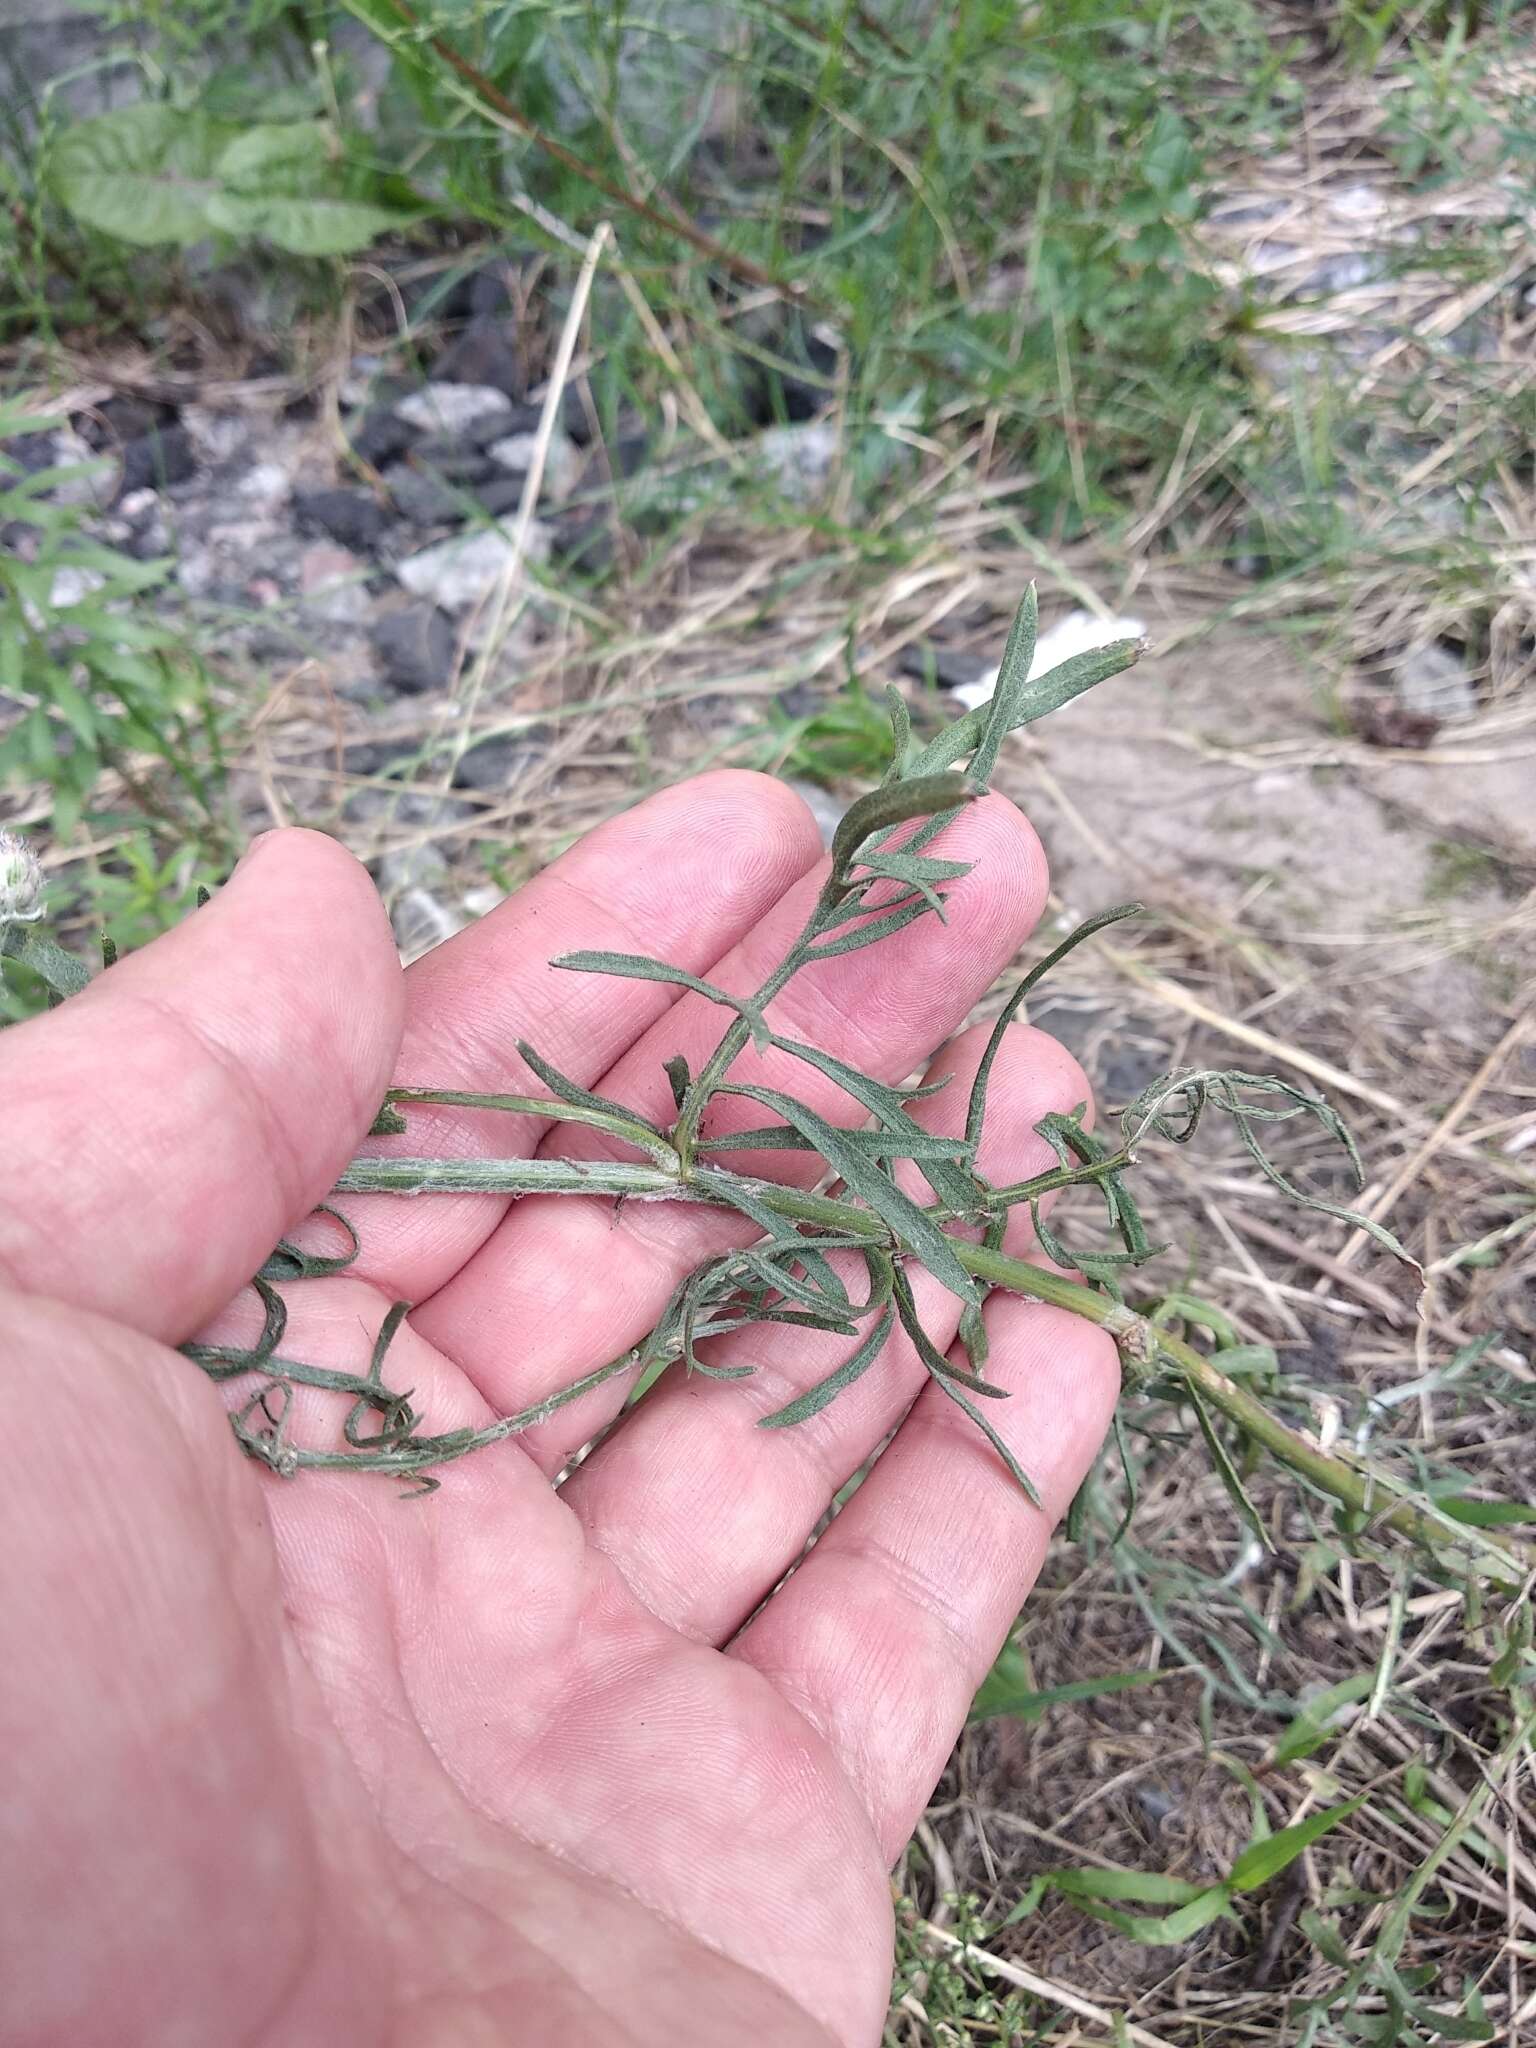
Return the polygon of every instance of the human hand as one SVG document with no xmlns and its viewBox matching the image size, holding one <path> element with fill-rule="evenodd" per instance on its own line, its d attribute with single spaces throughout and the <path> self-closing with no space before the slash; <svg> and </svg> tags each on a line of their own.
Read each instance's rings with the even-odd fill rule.
<svg viewBox="0 0 1536 2048">
<path fill-rule="evenodd" d="M 1110 1340 L 1065 1310 L 999 1295 L 987 1307 L 998 1425 L 1038 1483 L 1047 1513 L 1031 1508 L 980 1434 L 936 1391 L 898 1332 L 874 1369 L 810 1423 L 764 1433 L 753 1422 L 828 1372 L 849 1340 L 780 1327 L 721 1340 L 757 1376 L 730 1385 L 670 1375 L 555 1493 L 550 1480 L 623 1402 L 622 1380 L 455 1467 L 428 1501 L 356 1472 L 275 1479 L 237 1456 L 216 1387 L 169 1348 L 198 1334 L 248 1343 L 261 1319 L 246 1279 L 334 1183 L 392 1081 L 537 1093 L 512 1045 L 521 1036 L 577 1080 L 666 1119 L 665 1057 L 709 1051 L 720 1012 L 663 986 L 553 973 L 549 957 L 574 948 L 642 949 L 747 991 L 797 928 L 818 884 L 819 840 L 803 804 L 766 778 L 717 773 L 662 794 L 592 834 L 483 922 L 402 973 L 367 875 L 335 843 L 302 831 L 268 835 L 213 903 L 53 1014 L 0 1035 L 0 1361 L 6 1398 L 7 1681 L 0 1695 L 6 1912 L 0 1920 L 0 2032 L 17 2048 L 54 2044 L 615 2043 L 865 2047 L 879 2038 L 892 1958 L 888 1867 L 906 1839 L 1105 1427 L 1119 1377 Z M 742 1228 L 733 1217 L 678 1204 L 478 1196 L 343 1197 L 363 1250 L 348 1273 L 291 1285 L 284 1353 L 359 1372 L 391 1301 L 418 1303 L 389 1357 L 430 1429 L 517 1411 L 642 1338 L 680 1277 Z M 995 796 L 969 807 L 942 844 L 978 865 L 950 896 L 948 922 L 804 971 L 774 1009 L 777 1023 L 892 1081 L 963 1020 L 1024 939 L 1044 902 L 1044 858 L 1019 813 Z M 1051 1163 L 1034 1122 L 1087 1096 L 1077 1065 L 1043 1033 L 1016 1027 L 994 1074 L 981 1168 L 999 1182 Z M 410 1153 L 600 1152 L 598 1133 L 477 1112 L 412 1109 Z M 956 1130 L 984 1037 L 967 1033 L 937 1058 L 958 1083 L 914 1109 L 937 1132 Z M 831 1497 L 899 1422 L 894 1443 L 785 1585 Z M 913 1273 L 927 1329 L 952 1336 L 959 1303 Z M 839 1091 L 800 1066 L 801 1097 L 846 1119 Z M 311 1440 L 337 1417 L 312 1395 Z"/>
</svg>

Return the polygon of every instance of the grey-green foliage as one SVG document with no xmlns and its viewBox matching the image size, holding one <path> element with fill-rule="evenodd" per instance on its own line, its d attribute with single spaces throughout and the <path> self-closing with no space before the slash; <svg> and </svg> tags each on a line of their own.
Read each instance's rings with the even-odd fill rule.
<svg viewBox="0 0 1536 2048">
<path fill-rule="evenodd" d="M 643 1155 L 643 1160 L 359 1158 L 342 1174 L 337 1193 L 376 1191 L 418 1196 L 451 1189 L 650 1196 L 729 1207 L 757 1230 L 756 1240 L 706 1261 L 683 1281 L 648 1339 L 527 1411 L 481 1429 L 426 1434 L 411 1403 L 383 1379 L 392 1321 L 365 1375 L 336 1375 L 277 1353 L 285 1315 L 274 1296 L 266 1338 L 253 1350 L 197 1354 L 220 1377 L 257 1376 L 257 1391 L 234 1419 L 243 1448 L 284 1474 L 317 1464 L 383 1471 L 426 1486 L 433 1468 L 531 1426 L 608 1378 L 629 1377 L 636 1395 L 668 1368 L 739 1378 L 751 1364 L 723 1368 L 700 1350 L 706 1338 L 775 1323 L 836 1333 L 855 1341 L 845 1363 L 762 1425 L 776 1429 L 805 1423 L 876 1365 L 898 1323 L 935 1386 L 969 1416 L 1031 1499 L 1033 1484 L 992 1417 L 1006 1392 L 988 1379 L 980 1308 L 1010 1208 L 1029 1203 L 1046 1250 L 1079 1263 L 1095 1292 L 1064 1282 L 1078 1308 L 1115 1331 L 1127 1327 L 1119 1276 L 1155 1256 L 1125 1182 L 1134 1144 L 1151 1132 L 1178 1142 L 1192 1134 L 1203 1106 L 1226 1110 L 1267 1172 L 1262 1126 L 1277 1096 L 1284 1117 L 1313 1113 L 1334 1138 L 1343 1134 L 1329 1110 L 1294 1090 L 1244 1076 L 1173 1076 L 1128 1114 L 1124 1143 L 1115 1150 L 1086 1131 L 1081 1110 L 1042 1122 L 1060 1165 L 1013 1186 L 993 1187 L 975 1164 L 995 1052 L 1013 1004 L 998 1027 L 966 1108 L 965 1136 L 936 1141 L 909 1112 L 914 1090 L 893 1087 L 773 1028 L 772 1002 L 803 967 L 859 944 L 892 944 L 919 917 L 943 918 L 945 895 L 969 867 L 924 851 L 939 830 L 985 791 L 1007 735 L 1135 660 L 1139 644 L 1127 641 L 1034 678 L 1036 599 L 1031 587 L 1012 626 L 992 700 L 918 745 L 904 705 L 892 705 L 893 759 L 885 780 L 851 807 L 835 836 L 825 880 L 799 935 L 756 993 L 735 996 L 690 972 L 634 953 L 583 952 L 553 962 L 568 972 L 674 983 L 718 1006 L 727 1018 L 715 1049 L 695 1073 L 679 1059 L 667 1063 L 677 1114 L 668 1130 L 561 1074 L 529 1047 L 522 1055 L 547 1095 L 485 1095 L 446 1088 L 392 1091 L 377 1130 L 397 1135 L 413 1103 L 438 1102 L 595 1126 Z M 1039 1206 L 1043 1194 L 1075 1185 L 1097 1189 L 1117 1249 L 1070 1253 L 1047 1231 Z M 781 1068 L 770 1087 L 735 1062 L 754 1043 L 834 1081 L 866 1120 L 846 1125 L 798 1098 Z M 298 1444 L 288 1426 L 292 1388 L 312 1383 L 353 1397 L 342 1445 Z M 964 1363 L 933 1342 L 921 1322 L 908 1268 L 920 1265 L 961 1301 Z M 774 1148 L 813 1154 L 831 1192 L 763 1180 L 749 1171 L 751 1154 Z M 750 1101 L 768 1120 L 746 1131 L 706 1134 L 706 1116 L 722 1097 Z M 1188 1391 L 1221 1471 L 1232 1476 L 1240 1511 L 1247 1511 L 1234 1459 L 1193 1389 Z M 835 1269 L 831 1253 L 853 1254 L 865 1273 L 858 1300 Z M 896 1174 L 898 1161 L 913 1161 L 933 1197 L 921 1200 Z M 1051 952 L 1024 986 L 1107 920 L 1098 918 Z M 282 1247 L 262 1286 L 299 1272 L 293 1247 Z M 1056 1285 L 1008 1260 L 1009 1284 Z M 946 1226 L 981 1225 L 980 1250 Z"/>
</svg>

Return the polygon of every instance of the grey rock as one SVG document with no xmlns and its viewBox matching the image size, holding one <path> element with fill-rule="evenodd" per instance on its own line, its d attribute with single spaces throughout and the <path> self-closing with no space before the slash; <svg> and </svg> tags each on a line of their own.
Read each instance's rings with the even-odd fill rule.
<svg viewBox="0 0 1536 2048">
<path fill-rule="evenodd" d="M 457 435 L 476 427 L 483 431 L 488 421 L 496 434 L 508 431 L 513 404 L 503 391 L 493 386 L 464 383 L 432 383 L 398 401 L 393 409 L 398 419 L 424 432 Z"/>
<path fill-rule="evenodd" d="M 561 504 L 571 495 L 581 475 L 583 459 L 574 442 L 561 429 L 555 428 L 546 450 L 540 496 Z M 537 438 L 536 431 L 509 434 L 491 443 L 485 452 L 505 471 L 524 478 L 531 467 Z"/>
<path fill-rule="evenodd" d="M 418 470 L 412 465 L 393 465 L 384 475 L 395 504 L 402 516 L 418 526 L 459 525 L 476 512 L 494 517 L 516 508 L 521 496 L 521 481 L 496 472 L 484 480 L 449 481 L 427 469 Z"/>
<path fill-rule="evenodd" d="M 800 796 L 815 817 L 825 847 L 830 848 L 835 833 L 851 802 L 817 784 L 801 778 L 786 778 L 786 785 Z"/>
<path fill-rule="evenodd" d="M 437 846 L 427 843 L 396 849 L 382 855 L 372 864 L 377 884 L 382 893 L 392 896 L 408 890 L 441 886 L 447 879 L 449 870 L 446 858 Z"/>
<path fill-rule="evenodd" d="M 429 471 L 419 470 L 407 464 L 394 464 L 384 471 L 383 478 L 395 507 L 402 517 L 417 526 L 433 526 L 461 522 L 465 515 L 464 487 L 458 487 Z"/>
<path fill-rule="evenodd" d="M 526 383 L 522 361 L 514 343 L 515 329 L 511 318 L 493 313 L 471 319 L 468 325 L 440 352 L 432 368 L 433 381 L 495 389 L 514 399 L 522 399 Z"/>
<path fill-rule="evenodd" d="M 429 890 L 421 887 L 411 887 L 403 892 L 391 908 L 391 919 L 398 950 L 407 961 L 413 960 L 454 935 L 463 927 L 464 919 L 458 911 L 446 905 Z"/>
<path fill-rule="evenodd" d="M 376 408 L 366 412 L 360 421 L 348 424 L 347 433 L 352 447 L 359 458 L 377 469 L 403 453 L 416 438 L 416 429 L 387 409 Z"/>
<path fill-rule="evenodd" d="M 1400 707 L 1411 714 L 1445 723 L 1463 722 L 1477 715 L 1477 697 L 1464 658 L 1441 642 L 1432 642 L 1404 654 L 1392 667 L 1393 688 Z"/>
<path fill-rule="evenodd" d="M 495 527 L 465 537 L 446 540 L 405 559 L 395 569 L 399 582 L 413 595 L 431 600 L 447 611 L 460 611 L 479 602 L 493 590 L 514 560 L 512 537 Z M 548 558 L 550 537 L 537 520 L 531 523 L 526 539 L 525 560 L 540 562 Z"/>
<path fill-rule="evenodd" d="M 581 508 L 564 512 L 547 523 L 551 558 L 576 574 L 594 576 L 604 573 L 612 564 L 615 554 L 615 536 L 611 521 L 596 508 Z"/>
<path fill-rule="evenodd" d="M 373 602 L 362 579 L 366 566 L 346 549 L 326 541 L 308 548 L 298 563 L 301 599 L 307 612 L 334 625 L 360 625 L 369 615 Z"/>
<path fill-rule="evenodd" d="M 197 451 L 192 434 L 186 426 L 179 424 L 156 429 L 124 444 L 121 451 L 120 491 L 126 493 L 149 487 L 160 489 L 189 480 L 196 472 L 198 461 Z"/>
<path fill-rule="evenodd" d="M 430 470 L 439 477 L 458 482 L 478 482 L 499 474 L 501 469 L 487 450 L 468 437 L 461 438 L 444 434 L 428 436 L 417 442 L 407 458 L 411 465 Z"/>
<path fill-rule="evenodd" d="M 500 794 L 515 788 L 545 756 L 552 728 L 542 725 L 532 725 L 515 735 L 499 736 L 485 740 L 467 750 L 458 764 L 453 778 L 455 786 L 489 794 Z"/>
<path fill-rule="evenodd" d="M 457 637 L 448 616 L 431 603 L 418 602 L 397 611 L 379 613 L 371 623 L 369 639 L 384 683 L 403 694 L 422 694 L 444 689 L 453 673 Z"/>
<path fill-rule="evenodd" d="M 346 549 L 368 551 L 376 547 L 388 524 L 388 514 L 371 492 L 361 489 L 332 488 L 295 492 L 293 499 L 295 521 L 300 533 L 325 534 Z"/>
<path fill-rule="evenodd" d="M 949 689 L 969 687 L 997 675 L 997 658 L 934 643 L 914 643 L 903 651 L 899 660 L 900 672 L 926 682 L 931 675 L 939 687 Z"/>
</svg>

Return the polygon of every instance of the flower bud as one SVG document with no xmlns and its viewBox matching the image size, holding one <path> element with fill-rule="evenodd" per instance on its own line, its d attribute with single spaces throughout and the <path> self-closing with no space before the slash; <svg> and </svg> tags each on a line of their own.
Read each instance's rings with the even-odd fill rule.
<svg viewBox="0 0 1536 2048">
<path fill-rule="evenodd" d="M 41 917 L 44 909 L 45 886 L 41 863 L 26 841 L 10 832 L 0 830 L 0 931 L 10 922 L 31 922 Z"/>
</svg>

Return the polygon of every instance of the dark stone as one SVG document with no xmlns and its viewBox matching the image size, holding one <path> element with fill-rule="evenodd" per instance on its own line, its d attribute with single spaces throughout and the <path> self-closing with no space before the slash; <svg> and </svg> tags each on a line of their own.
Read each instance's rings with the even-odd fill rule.
<svg viewBox="0 0 1536 2048">
<path fill-rule="evenodd" d="M 432 368 L 433 381 L 485 386 L 501 390 L 514 400 L 521 400 L 526 386 L 524 367 L 514 341 L 515 330 L 509 318 L 494 315 L 474 318 L 439 354 Z"/>
<path fill-rule="evenodd" d="M 296 524 L 302 533 L 323 534 L 352 550 L 370 550 L 376 546 L 388 523 L 388 514 L 371 491 L 333 488 L 294 493 L 293 504 Z"/>
<path fill-rule="evenodd" d="M 466 281 L 466 310 L 471 318 L 511 314 L 515 309 L 516 301 L 513 287 L 514 267 L 509 260 L 494 260 L 475 271 Z"/>
<path fill-rule="evenodd" d="M 0 441 L 0 456 L 7 465 L 13 465 L 25 475 L 31 476 L 51 466 L 55 460 L 55 445 L 52 431 L 22 433 L 8 440 Z"/>
<path fill-rule="evenodd" d="M 176 417 L 173 407 L 126 393 L 110 397 L 99 406 L 73 416 L 72 425 L 91 448 L 100 449 L 143 439 L 174 425 Z"/>
<path fill-rule="evenodd" d="M 416 430 L 387 409 L 372 409 L 365 413 L 359 423 L 348 425 L 347 432 L 352 448 L 358 457 L 375 468 L 379 468 L 404 453 L 416 438 Z"/>
<path fill-rule="evenodd" d="M 800 329 L 774 343 L 772 351 L 789 365 L 802 365 L 810 375 L 797 375 L 794 368 L 763 367 L 761 375 L 747 392 L 745 401 L 753 423 L 764 426 L 786 422 L 799 423 L 816 417 L 828 408 L 834 395 L 831 385 L 839 368 L 839 350 L 814 332 Z"/>
<path fill-rule="evenodd" d="M 445 481 L 468 483 L 483 481 L 496 474 L 499 466 L 483 447 L 462 439 L 446 435 L 431 435 L 423 438 L 412 450 L 409 459 L 410 465 L 428 472 Z"/>
<path fill-rule="evenodd" d="M 901 672 L 925 682 L 932 676 L 940 688 L 952 689 L 973 684 L 996 673 L 997 661 L 962 649 L 927 642 L 914 644 L 903 651 L 898 662 Z"/>
<path fill-rule="evenodd" d="M 400 515 L 419 526 L 460 524 L 477 513 L 497 518 L 516 508 L 521 499 L 522 478 L 488 464 L 489 474 L 482 480 L 449 481 L 433 471 L 398 464 L 385 473 L 385 481 Z"/>
<path fill-rule="evenodd" d="M 419 470 L 408 464 L 395 464 L 385 471 L 383 477 L 395 507 L 402 517 L 416 525 L 431 526 L 461 521 L 465 515 L 463 488 L 452 485 L 433 472 Z"/>
<path fill-rule="evenodd" d="M 650 454 L 650 438 L 643 430 L 633 429 L 617 434 L 606 446 L 611 472 L 615 479 L 626 479 L 637 474 L 647 466 Z"/>
<path fill-rule="evenodd" d="M 370 626 L 369 639 L 383 681 L 397 691 L 407 694 L 421 694 L 444 688 L 452 674 L 456 649 L 456 634 L 450 618 L 433 604 L 418 603 L 378 615 Z"/>
<path fill-rule="evenodd" d="M 552 559 L 579 574 L 596 575 L 611 567 L 615 552 L 615 539 L 611 522 L 600 512 L 591 508 L 579 508 L 560 513 L 546 522 Z"/>
<path fill-rule="evenodd" d="M 122 495 L 146 487 L 160 489 L 189 480 L 195 473 L 197 466 L 195 447 L 187 429 L 179 424 L 156 429 L 123 445 L 121 452 L 122 471 L 119 490 Z"/>
<path fill-rule="evenodd" d="M 561 396 L 560 423 L 567 435 L 577 446 L 586 447 L 593 439 L 592 421 L 588 413 L 586 401 L 580 386 L 574 382 L 569 382 Z"/>
<path fill-rule="evenodd" d="M 467 750 L 455 769 L 454 786 L 489 794 L 497 794 L 511 787 L 545 755 L 552 732 L 548 726 L 534 725 L 513 736 L 501 736 L 485 740 Z"/>
</svg>

